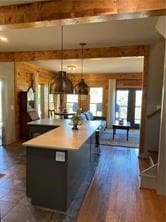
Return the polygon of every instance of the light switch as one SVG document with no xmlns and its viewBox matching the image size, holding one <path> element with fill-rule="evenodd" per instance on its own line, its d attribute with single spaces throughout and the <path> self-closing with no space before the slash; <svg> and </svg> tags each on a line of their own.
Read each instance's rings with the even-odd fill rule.
<svg viewBox="0 0 166 222">
<path fill-rule="evenodd" d="M 14 110 L 14 105 L 10 105 L 10 109 L 13 110 Z"/>
<path fill-rule="evenodd" d="M 56 150 L 56 155 L 55 160 L 61 162 L 65 162 L 65 152 L 57 151 Z"/>
</svg>

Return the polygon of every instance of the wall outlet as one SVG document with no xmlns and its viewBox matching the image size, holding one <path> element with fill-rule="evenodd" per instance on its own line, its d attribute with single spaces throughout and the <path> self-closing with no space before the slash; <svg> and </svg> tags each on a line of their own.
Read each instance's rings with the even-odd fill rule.
<svg viewBox="0 0 166 222">
<path fill-rule="evenodd" d="M 65 160 L 65 152 L 57 151 L 56 150 L 55 159 L 55 160 L 61 162 L 65 162 L 66 158 Z"/>
<path fill-rule="evenodd" d="M 14 110 L 14 105 L 10 105 L 10 109 L 13 110 Z"/>
</svg>

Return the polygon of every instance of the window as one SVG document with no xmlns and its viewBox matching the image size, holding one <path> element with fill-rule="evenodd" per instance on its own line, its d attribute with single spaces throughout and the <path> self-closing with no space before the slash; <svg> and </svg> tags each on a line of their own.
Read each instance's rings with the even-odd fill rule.
<svg viewBox="0 0 166 222">
<path fill-rule="evenodd" d="M 103 88 L 101 87 L 90 87 L 90 111 L 92 111 L 93 115 L 98 116 L 102 116 L 102 111 L 103 95 Z"/>
<path fill-rule="evenodd" d="M 68 112 L 76 112 L 78 108 L 78 95 L 67 94 L 66 101 L 66 107 Z"/>
<path fill-rule="evenodd" d="M 38 89 L 37 94 L 38 92 L 37 99 L 37 108 L 38 114 L 41 119 L 42 115 L 42 85 L 40 84 L 38 84 Z"/>
<path fill-rule="evenodd" d="M 48 97 L 48 114 L 49 118 L 55 118 L 55 111 L 59 111 L 60 103 L 60 95 L 54 94 L 49 94 Z"/>
<path fill-rule="evenodd" d="M 142 97 L 142 90 L 136 90 L 136 94 L 135 105 L 135 116 L 134 121 L 135 119 L 135 124 L 140 124 L 141 122 L 141 111 Z"/>
<path fill-rule="evenodd" d="M 127 90 L 117 90 L 116 93 L 116 119 L 124 118 L 122 119 L 127 120 L 128 104 L 128 99 L 129 91 Z"/>
<path fill-rule="evenodd" d="M 55 110 L 55 105 L 54 94 L 49 94 L 49 110 Z"/>
<path fill-rule="evenodd" d="M 140 89 L 117 89 L 116 92 L 116 119 L 118 119 L 122 118 L 125 120 L 130 121 L 132 129 L 133 128 L 139 128 L 139 126 L 141 122 L 141 115 L 142 97 L 142 90 Z"/>
</svg>

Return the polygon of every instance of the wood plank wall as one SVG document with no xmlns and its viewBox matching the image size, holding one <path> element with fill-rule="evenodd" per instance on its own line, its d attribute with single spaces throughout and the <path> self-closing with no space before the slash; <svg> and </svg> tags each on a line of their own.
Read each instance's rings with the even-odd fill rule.
<svg viewBox="0 0 166 222">
<path fill-rule="evenodd" d="M 83 78 L 90 88 L 91 87 L 103 87 L 103 116 L 107 116 L 107 112 L 108 94 L 108 87 L 109 79 L 116 79 L 117 81 L 117 88 L 142 88 L 142 80 L 143 74 L 141 73 L 113 73 L 109 74 L 101 73 L 99 74 L 84 74 Z M 87 96 L 88 97 L 83 97 L 82 101 L 80 98 L 79 103 L 83 110 L 88 110 L 89 108 L 89 97 Z M 68 76 L 75 86 L 80 80 L 80 74 L 70 74 Z"/>
<path fill-rule="evenodd" d="M 15 65 L 15 82 L 16 104 L 16 132 L 17 140 L 19 137 L 19 108 L 18 93 L 23 90 L 23 91 L 27 91 L 27 90 L 31 85 L 31 79 L 32 75 L 35 83 L 35 88 L 36 88 L 38 84 L 43 84 L 47 87 L 49 87 L 49 84 L 54 77 L 55 79 L 56 73 L 47 70 L 38 66 L 29 63 L 23 62 L 16 62 Z M 112 74 L 104 73 L 97 74 L 93 73 L 85 74 L 84 75 L 83 77 L 85 81 L 90 87 L 103 87 L 103 115 L 106 116 L 107 114 L 108 92 L 108 85 L 109 79 L 116 79 L 117 81 L 117 87 L 120 88 L 142 88 L 142 78 L 143 74 L 141 73 L 110 73 Z M 89 108 L 89 96 L 79 96 L 79 106 L 84 110 L 88 110 Z M 73 83 L 75 86 L 80 80 L 80 74 L 78 73 L 76 74 L 68 74 L 68 77 Z"/>
<path fill-rule="evenodd" d="M 18 95 L 20 91 L 27 91 L 28 89 L 31 85 L 31 78 L 33 78 L 34 83 L 34 87 L 36 90 L 37 84 L 44 84 L 47 88 L 49 85 L 49 83 L 54 76 L 56 74 L 45 69 L 35 65 L 23 62 L 16 62 L 15 65 L 15 95 L 16 112 L 15 114 L 16 118 L 15 123 L 16 121 L 16 137 L 18 140 L 19 136 L 19 104 Z"/>
</svg>

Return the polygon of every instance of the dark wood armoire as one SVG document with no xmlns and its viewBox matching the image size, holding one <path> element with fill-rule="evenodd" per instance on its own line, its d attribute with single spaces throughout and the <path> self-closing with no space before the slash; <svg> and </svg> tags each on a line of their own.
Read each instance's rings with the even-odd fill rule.
<svg viewBox="0 0 166 222">
<path fill-rule="evenodd" d="M 37 112 L 35 110 L 35 94 L 33 89 L 31 88 L 30 88 L 26 91 L 20 91 L 19 94 L 19 138 L 22 140 L 27 140 L 29 137 L 29 129 L 27 123 L 33 120 L 32 116 L 28 113 L 32 111 L 33 111 Z"/>
</svg>

